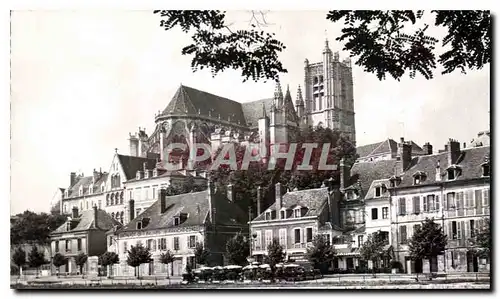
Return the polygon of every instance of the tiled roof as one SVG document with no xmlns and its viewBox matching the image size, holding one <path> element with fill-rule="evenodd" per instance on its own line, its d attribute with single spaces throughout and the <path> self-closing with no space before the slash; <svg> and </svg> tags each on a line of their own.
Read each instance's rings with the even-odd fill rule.
<svg viewBox="0 0 500 299">
<path fill-rule="evenodd" d="M 397 153 L 398 149 L 398 143 L 392 139 L 389 138 L 381 142 L 379 142 L 362 146 L 356 148 L 357 153 L 361 159 L 362 158 L 372 156 L 385 154 L 390 153 Z M 420 155 L 423 154 L 423 149 L 413 141 L 410 141 L 412 148 L 412 154 Z"/>
<path fill-rule="evenodd" d="M 414 157 L 410 166 L 405 172 L 399 186 L 409 186 L 413 185 L 413 174 L 419 171 L 423 172 L 427 175 L 425 181 L 422 181 L 420 185 L 430 184 L 436 182 L 436 167 L 439 159 L 440 171 L 442 176 L 441 180 L 446 181 L 446 170 L 448 167 L 448 151 L 436 154 L 416 157 Z M 461 154 L 455 164 L 461 168 L 462 174 L 455 179 L 457 181 L 478 178 L 482 177 L 482 171 L 481 164 L 485 162 L 485 157 L 490 154 L 490 146 L 482 146 L 484 147 L 479 147 L 464 149 L 461 150 Z"/>
<path fill-rule="evenodd" d="M 366 195 L 373 181 L 383 179 L 387 179 L 396 174 L 400 174 L 399 168 L 401 163 L 397 160 L 394 159 L 390 160 L 381 160 L 373 162 L 359 162 L 355 163 L 351 169 L 351 184 L 355 184 L 359 180 L 361 185 L 362 197 Z"/>
<path fill-rule="evenodd" d="M 266 114 L 269 118 L 271 111 L 271 107 L 273 98 L 268 98 L 270 99 L 265 99 L 244 103 L 241 104 L 242 110 L 244 114 L 247 123 L 249 127 L 254 128 L 258 126 L 258 120 L 262 117 L 263 109 L 262 105 L 264 105 Z"/>
<path fill-rule="evenodd" d="M 182 85 L 181 85 L 172 99 L 162 113 L 164 115 L 172 114 L 197 115 L 210 116 L 208 117 L 216 118 L 220 115 L 221 120 L 229 121 L 236 124 L 246 125 L 244 115 L 242 109 L 241 104 L 235 101 Z"/>
<path fill-rule="evenodd" d="M 289 192 L 282 195 L 282 207 L 289 209 L 297 206 L 306 207 L 308 210 L 304 217 L 311 216 L 318 216 L 328 200 L 329 194 L 328 188 L 319 188 L 315 189 L 311 189 L 296 191 Z M 276 210 L 276 203 L 274 203 L 262 213 L 256 217 L 253 221 L 265 220 L 265 211 L 271 210 Z"/>
<path fill-rule="evenodd" d="M 128 180 L 135 178 L 138 170 L 143 170 L 143 163 L 147 162 L 147 169 L 154 169 L 156 165 L 157 161 L 156 159 L 151 159 L 140 157 L 121 155 L 119 154 L 117 155 L 127 179 Z"/>
<path fill-rule="evenodd" d="M 97 226 L 95 223 L 94 213 L 94 209 L 84 211 L 80 214 L 78 219 L 72 221 L 78 221 L 78 224 L 69 232 L 83 231 L 97 228 L 104 231 L 108 231 L 116 225 L 121 225 L 118 221 L 114 219 L 108 214 L 103 210 L 97 208 Z M 67 222 L 73 220 L 69 220 L 55 230 L 52 234 L 56 234 L 68 232 L 67 227 Z"/>
<path fill-rule="evenodd" d="M 68 189 L 68 197 L 64 199 L 88 195 L 89 195 L 89 187 L 93 181 L 93 176 L 88 176 L 84 177 L 82 176 L 78 176 L 75 184 Z M 100 177 L 93 185 L 93 190 L 92 194 L 97 193 L 101 193 L 101 186 L 106 184 L 108 173 L 104 172 Z M 83 191 L 82 195 L 79 195 L 79 190 L 83 186 Z"/>
<path fill-rule="evenodd" d="M 374 151 L 369 154 L 369 156 L 374 155 L 378 155 L 382 154 L 391 153 L 397 152 L 397 144 L 394 140 L 390 139 L 388 139 L 380 143 L 378 147 L 374 149 Z"/>
<path fill-rule="evenodd" d="M 160 212 L 160 198 L 141 214 L 119 230 L 121 232 L 136 231 L 137 222 L 145 218 L 149 218 L 149 222 L 143 230 L 149 230 L 171 228 L 179 228 L 203 225 L 208 222 L 209 208 L 209 194 L 207 189 L 206 191 L 188 193 L 166 197 L 166 210 L 162 215 Z M 214 203 L 216 212 L 215 217 L 217 225 L 244 225 L 247 220 L 246 214 L 235 204 L 230 202 L 224 194 L 216 193 Z M 174 226 L 174 216 L 181 214 L 179 213 L 187 214 L 187 219 L 182 222 L 178 226 Z"/>
<path fill-rule="evenodd" d="M 380 144 L 381 143 L 372 143 L 374 144 L 363 145 L 365 146 L 360 146 L 356 148 L 356 151 L 360 158 L 366 157 L 367 156 L 377 148 Z"/>
</svg>

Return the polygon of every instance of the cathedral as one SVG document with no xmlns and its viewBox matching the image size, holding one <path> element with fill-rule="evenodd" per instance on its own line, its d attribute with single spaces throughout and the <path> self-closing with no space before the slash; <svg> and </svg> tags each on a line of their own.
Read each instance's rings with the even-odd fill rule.
<svg viewBox="0 0 500 299">
<path fill-rule="evenodd" d="M 257 143 L 263 145 L 293 142 L 299 130 L 311 126 L 320 126 L 338 130 L 355 144 L 355 126 L 352 72 L 350 59 L 340 61 L 338 52 L 333 54 L 326 39 L 321 62 L 311 63 L 305 58 L 304 73 L 304 88 L 299 85 L 294 103 L 288 85 L 285 90 L 277 81 L 273 97 L 245 103 L 241 103 L 183 85 L 179 87 L 169 104 L 155 116 L 155 128 L 149 136 L 143 128 L 129 136 L 131 156 L 146 157 L 156 153 L 163 162 L 163 150 L 170 143 L 184 143 L 188 145 L 195 143 L 209 143 L 213 151 L 222 144 L 233 142 L 242 144 L 249 143 Z"/>
</svg>

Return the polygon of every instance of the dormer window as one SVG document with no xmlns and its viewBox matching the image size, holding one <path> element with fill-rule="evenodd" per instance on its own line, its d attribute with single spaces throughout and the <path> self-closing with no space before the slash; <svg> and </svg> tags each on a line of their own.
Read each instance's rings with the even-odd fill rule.
<svg viewBox="0 0 500 299">
<path fill-rule="evenodd" d="M 179 226 L 180 224 L 180 218 L 181 217 L 177 216 L 175 217 L 174 218 L 174 226 Z"/>
<path fill-rule="evenodd" d="M 413 183 L 414 185 L 418 185 L 422 183 L 426 178 L 426 174 L 420 170 L 413 175 Z"/>
<path fill-rule="evenodd" d="M 454 180 L 455 178 L 455 170 L 453 169 L 449 169 L 448 172 L 448 180 Z"/>
<path fill-rule="evenodd" d="M 142 229 L 142 221 L 138 221 L 136 224 L 136 229 L 138 230 Z"/>
<path fill-rule="evenodd" d="M 69 222 L 67 222 L 66 226 L 66 230 L 69 231 L 71 230 L 71 223 Z"/>
<path fill-rule="evenodd" d="M 455 165 L 451 165 L 447 170 L 447 174 L 448 180 L 455 180 L 460 174 L 461 170 L 459 166 Z"/>
<path fill-rule="evenodd" d="M 269 211 L 265 213 L 265 220 L 271 220 L 271 212 Z"/>
<path fill-rule="evenodd" d="M 141 179 L 141 176 L 140 171 L 137 171 L 136 178 L 137 180 Z"/>
<path fill-rule="evenodd" d="M 301 216 L 301 209 L 302 208 L 298 207 L 294 209 L 294 217 L 296 218 L 300 218 Z"/>
<path fill-rule="evenodd" d="M 68 192 L 66 189 L 64 192 L 64 198 L 67 198 L 68 196 Z"/>
<path fill-rule="evenodd" d="M 392 187 L 393 188 L 398 186 L 401 181 L 401 178 L 398 176 L 394 176 L 396 175 L 392 176 L 389 180 L 390 180 L 390 187 Z"/>
<path fill-rule="evenodd" d="M 149 171 L 145 171 L 144 174 L 144 178 L 147 179 L 148 179 Z"/>
<path fill-rule="evenodd" d="M 152 176 L 154 177 L 158 176 L 158 172 L 156 168 L 155 170 L 154 168 Z"/>
<path fill-rule="evenodd" d="M 483 164 L 482 167 L 482 175 L 486 177 L 486 176 L 490 176 L 490 165 L 488 164 Z"/>
<path fill-rule="evenodd" d="M 90 186 L 88 190 L 88 194 L 92 194 L 93 188 L 93 186 Z"/>
<path fill-rule="evenodd" d="M 380 187 L 376 187 L 375 190 L 375 197 L 380 197 L 381 195 L 382 189 L 381 191 L 382 187 L 378 186 Z"/>
<path fill-rule="evenodd" d="M 281 210 L 280 213 L 280 219 L 286 219 L 286 210 Z"/>
<path fill-rule="evenodd" d="M 79 190 L 79 196 L 82 196 L 83 194 L 83 186 L 81 186 Z"/>
</svg>

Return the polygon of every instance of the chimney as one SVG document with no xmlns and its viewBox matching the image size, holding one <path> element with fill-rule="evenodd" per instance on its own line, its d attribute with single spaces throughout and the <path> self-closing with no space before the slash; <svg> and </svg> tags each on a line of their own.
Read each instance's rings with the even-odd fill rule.
<svg viewBox="0 0 500 299">
<path fill-rule="evenodd" d="M 440 181 L 441 179 L 441 175 L 440 160 L 438 160 L 436 166 L 436 175 L 435 179 L 436 181 Z"/>
<path fill-rule="evenodd" d="M 452 165 L 456 163 L 461 153 L 460 148 L 460 144 L 458 141 L 451 139 L 449 139 L 448 146 L 448 166 Z"/>
<path fill-rule="evenodd" d="M 230 202 L 234 202 L 234 199 L 233 186 L 230 182 L 227 186 L 227 196 Z"/>
<path fill-rule="evenodd" d="M 98 209 L 96 205 L 93 206 L 94 222 L 94 226 L 97 228 L 99 228 L 98 223 Z"/>
<path fill-rule="evenodd" d="M 281 210 L 282 204 L 282 193 L 281 182 L 280 184 L 279 182 L 275 184 L 275 193 L 276 211 L 277 211 Z"/>
<path fill-rule="evenodd" d="M 133 220 L 134 218 L 135 212 L 134 201 L 135 200 L 131 199 L 129 201 L 129 222 Z"/>
<path fill-rule="evenodd" d="M 350 170 L 349 166 L 345 163 L 345 159 L 343 157 L 340 162 L 340 167 L 341 185 L 341 189 L 347 188 L 350 180 Z"/>
<path fill-rule="evenodd" d="M 70 186 L 68 187 L 72 187 L 76 182 L 76 179 L 77 177 L 75 172 L 71 172 L 70 175 Z"/>
<path fill-rule="evenodd" d="M 215 222 L 215 208 L 214 201 L 215 193 L 214 182 L 209 178 L 207 182 L 208 189 L 207 187 L 208 194 L 208 198 L 210 222 L 213 223 Z"/>
<path fill-rule="evenodd" d="M 93 184 L 95 184 L 99 179 L 99 172 L 97 172 L 94 168 L 93 173 Z"/>
<path fill-rule="evenodd" d="M 400 157 L 401 173 L 403 173 L 409 166 L 411 162 L 412 156 L 411 142 L 405 142 L 403 137 L 400 138 L 401 142 L 398 146 L 399 156 Z"/>
<path fill-rule="evenodd" d="M 78 209 L 75 205 L 75 207 L 73 207 L 72 212 L 72 218 L 76 218 L 74 219 L 78 218 Z"/>
<path fill-rule="evenodd" d="M 167 194 L 166 189 L 160 189 L 159 193 L 160 203 L 160 214 L 163 214 L 166 210 L 166 196 Z"/>
<path fill-rule="evenodd" d="M 256 214 L 257 212 L 256 216 L 259 216 L 261 213 L 261 204 L 263 195 L 262 192 L 262 187 L 260 186 L 258 186 L 257 191 L 257 199 L 256 210 L 257 208 Z"/>
<path fill-rule="evenodd" d="M 423 147 L 424 155 L 432 155 L 433 153 L 433 149 L 432 145 L 428 142 L 426 143 L 425 143 Z"/>
</svg>

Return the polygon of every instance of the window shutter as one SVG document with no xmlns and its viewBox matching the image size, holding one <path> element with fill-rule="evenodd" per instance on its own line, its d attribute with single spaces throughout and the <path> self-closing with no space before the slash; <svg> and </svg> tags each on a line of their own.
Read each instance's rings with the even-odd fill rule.
<svg viewBox="0 0 500 299">
<path fill-rule="evenodd" d="M 476 211 L 476 215 L 482 215 L 482 194 L 481 190 L 475 190 L 475 197 Z"/>
<path fill-rule="evenodd" d="M 440 200 L 439 195 L 436 195 L 435 198 L 435 210 L 438 211 L 440 210 Z"/>
<path fill-rule="evenodd" d="M 483 192 L 483 206 L 489 206 L 489 189 L 484 189 Z"/>
<path fill-rule="evenodd" d="M 423 199 L 423 210 L 424 212 L 428 212 L 428 201 L 426 196 L 424 196 Z"/>
<path fill-rule="evenodd" d="M 451 239 L 449 240 L 453 239 L 453 231 L 452 222 L 449 222 L 447 223 L 448 227 L 448 239 Z"/>
<path fill-rule="evenodd" d="M 446 196 L 443 198 L 443 208 L 444 210 L 448 210 L 448 204 Z"/>
<path fill-rule="evenodd" d="M 464 221 L 465 227 L 464 234 L 464 238 L 467 240 L 470 236 L 470 226 L 469 221 Z"/>
</svg>

